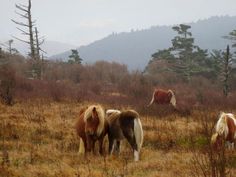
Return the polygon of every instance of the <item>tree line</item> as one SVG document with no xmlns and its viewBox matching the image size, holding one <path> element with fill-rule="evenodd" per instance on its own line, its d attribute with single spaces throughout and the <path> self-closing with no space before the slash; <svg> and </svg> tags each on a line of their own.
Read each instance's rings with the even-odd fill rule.
<svg viewBox="0 0 236 177">
<path fill-rule="evenodd" d="M 194 43 L 194 38 L 190 30 L 192 26 L 181 24 L 172 28 L 177 34 L 172 40 L 172 46 L 166 49 L 160 50 L 153 54 L 151 59 L 146 67 L 144 71 L 129 71 L 125 65 L 114 62 L 109 62 L 99 61 L 90 65 L 86 64 L 82 64 L 83 60 L 80 56 L 78 50 L 72 48 L 71 53 L 67 61 L 54 61 L 46 60 L 43 55 L 44 51 L 41 48 L 44 39 L 39 37 L 39 33 L 34 20 L 32 20 L 31 7 L 31 0 L 29 0 L 27 5 L 16 5 L 16 7 L 21 13 L 16 12 L 27 22 L 20 22 L 13 20 L 13 22 L 26 29 L 17 28 L 29 39 L 25 40 L 15 37 L 15 38 L 29 44 L 29 53 L 28 57 L 21 56 L 12 46 L 13 40 L 8 41 L 7 51 L 0 50 L 0 91 L 2 99 L 8 104 L 12 104 L 14 95 L 14 90 L 18 90 L 19 93 L 27 92 L 28 94 L 37 90 L 45 90 L 37 94 L 52 95 L 56 100 L 60 100 L 59 97 L 65 93 L 68 94 L 80 92 L 79 97 L 99 95 L 106 93 L 125 97 L 136 98 L 142 97 L 144 100 L 151 93 L 153 87 L 176 87 L 180 84 L 190 87 L 194 87 L 196 81 L 198 82 L 203 78 L 208 81 L 206 85 L 216 84 L 216 88 L 222 88 L 224 96 L 228 96 L 233 87 L 236 87 L 233 83 L 236 79 L 233 70 L 234 53 L 231 51 L 230 46 L 226 46 L 226 50 L 215 50 L 211 52 L 207 50 L 202 49 Z M 226 38 L 235 41 L 232 47 L 236 47 L 236 32 L 234 29 Z M 65 91 L 60 91 L 54 88 L 59 88 Z M 37 84 L 37 89 L 33 84 Z M 40 79 L 42 82 L 35 81 Z"/>
<path fill-rule="evenodd" d="M 174 77 L 174 75 L 181 79 L 185 82 L 190 82 L 194 76 L 202 76 L 212 81 L 217 80 L 221 80 L 223 85 L 223 92 L 226 97 L 229 91 L 229 80 L 232 76 L 232 66 L 234 61 L 233 54 L 230 50 L 229 44 L 224 50 L 213 50 L 211 53 L 207 50 L 201 48 L 194 43 L 194 38 L 191 32 L 190 33 L 191 26 L 183 24 L 178 25 L 171 28 L 178 34 L 171 40 L 172 46 L 166 49 L 160 50 L 153 54 L 151 59 L 145 69 L 145 73 L 152 75 L 156 75 L 160 74 L 169 73 L 170 77 Z M 230 36 L 225 36 L 225 38 L 233 40 L 232 48 L 236 46 L 236 34 L 235 30 L 228 35 Z"/>
</svg>

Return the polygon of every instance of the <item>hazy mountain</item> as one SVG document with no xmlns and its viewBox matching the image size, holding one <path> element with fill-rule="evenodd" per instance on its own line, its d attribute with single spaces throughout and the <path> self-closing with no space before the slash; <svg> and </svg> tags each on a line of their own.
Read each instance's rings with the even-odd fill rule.
<svg viewBox="0 0 236 177">
<path fill-rule="evenodd" d="M 45 56 L 50 56 L 67 51 L 71 49 L 77 48 L 76 47 L 76 46 L 68 44 L 55 41 L 47 41 L 47 40 L 42 44 L 41 48 L 46 52 Z M 17 40 L 14 40 L 13 45 L 13 47 L 17 49 L 21 54 L 26 55 L 28 54 L 29 50 L 29 45 L 28 45 L 25 43 L 21 42 Z M 7 45 L 7 41 L 9 41 L 5 39 L 4 41 L 3 38 L 0 42 L 0 44 L 2 44 Z M 7 47 L 2 45 L 3 49 Z"/>
<path fill-rule="evenodd" d="M 82 46 L 78 48 L 80 55 L 84 60 L 84 63 L 89 63 L 93 62 L 97 60 L 116 61 L 122 63 L 127 64 L 130 69 L 137 69 L 135 68 L 143 69 L 146 65 L 150 59 L 151 55 L 159 49 L 167 48 L 171 46 L 171 40 L 177 34 L 172 30 L 172 26 L 154 26 L 148 29 L 120 33 L 118 34 L 114 33 L 100 40 L 94 42 L 86 46 Z M 192 26 L 191 31 L 195 40 L 195 44 L 199 45 L 201 48 L 210 50 L 215 49 L 223 49 L 227 47 L 225 46 L 231 42 L 221 37 L 227 35 L 234 29 L 236 29 L 236 17 L 222 16 L 224 17 L 212 17 L 208 19 L 198 21 L 194 23 L 187 23 Z M 64 60 L 68 58 L 68 55 L 70 55 L 70 51 L 64 53 L 53 56 L 50 58 L 56 59 L 60 59 Z"/>
</svg>

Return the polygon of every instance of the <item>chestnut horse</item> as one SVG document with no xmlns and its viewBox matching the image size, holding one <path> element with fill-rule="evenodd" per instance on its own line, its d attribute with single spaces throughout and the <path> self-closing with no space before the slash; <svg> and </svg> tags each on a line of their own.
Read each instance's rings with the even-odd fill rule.
<svg viewBox="0 0 236 177">
<path fill-rule="evenodd" d="M 136 111 L 132 110 L 123 111 L 115 110 L 107 110 L 106 113 L 106 118 L 108 122 L 109 128 L 108 132 L 109 148 L 109 154 L 112 154 L 115 147 L 119 154 L 120 148 L 120 141 L 125 138 L 127 139 L 133 150 L 134 154 L 134 161 L 138 161 L 139 159 L 139 154 L 142 146 L 143 140 L 143 132 L 142 125 L 140 120 L 139 115 Z"/>
<path fill-rule="evenodd" d="M 154 103 L 161 104 L 169 104 L 173 105 L 174 108 L 176 108 L 176 100 L 174 92 L 171 90 L 166 91 L 166 90 L 159 89 L 155 89 L 153 93 L 152 99 L 151 100 L 149 104 L 148 103 L 148 107 Z"/>
<path fill-rule="evenodd" d="M 211 142 L 214 147 L 214 148 L 218 148 L 221 145 L 222 141 L 223 143 L 222 138 L 226 141 L 226 143 L 229 149 L 234 149 L 234 143 L 236 139 L 236 120 L 234 115 L 230 113 L 227 113 L 221 112 L 218 120 L 216 124 L 216 133 L 213 134 L 211 140 Z"/>
<path fill-rule="evenodd" d="M 95 143 L 98 139 L 99 143 L 99 153 L 102 154 L 103 152 L 103 142 L 104 138 L 107 133 L 108 129 L 108 125 L 106 120 L 105 119 L 105 113 L 103 108 L 99 105 L 93 105 L 82 109 L 81 110 L 79 114 L 79 118 L 76 124 L 76 129 L 77 133 L 80 138 L 80 142 L 79 153 L 84 153 L 91 152 L 92 149 L 93 151 L 94 153 L 95 151 Z"/>
</svg>

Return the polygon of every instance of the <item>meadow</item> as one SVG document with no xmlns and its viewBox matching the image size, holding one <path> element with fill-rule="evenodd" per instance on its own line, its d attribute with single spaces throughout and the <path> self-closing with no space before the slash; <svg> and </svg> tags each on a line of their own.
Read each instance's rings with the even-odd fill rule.
<svg viewBox="0 0 236 177">
<path fill-rule="evenodd" d="M 188 82 L 175 73 L 163 73 L 156 75 L 135 71 L 129 71 L 126 66 L 118 63 L 99 61 L 91 65 L 74 64 L 57 61 L 45 61 L 42 79 L 32 78 L 32 64 L 30 60 L 21 56 L 4 53 L 0 61 L 9 61 L 0 67 L 0 176 L 5 177 L 116 177 L 151 177 L 155 176 L 166 177 L 176 176 L 185 177 L 218 177 L 235 176 L 236 170 L 236 152 L 223 149 L 217 153 L 211 148 L 210 141 L 220 111 L 236 113 L 235 75 L 230 81 L 230 92 L 226 98 L 222 93 L 222 83 L 220 79 L 216 79 L 212 76 L 195 75 Z M 104 144 L 106 152 L 104 156 L 90 154 L 86 157 L 79 154 L 79 140 L 74 127 L 81 107 L 91 104 L 100 104 L 107 109 L 134 109 L 139 113 L 144 132 L 144 141 L 139 162 L 133 162 L 133 154 L 129 145 L 124 140 L 122 143 L 120 156 L 108 156 L 108 141 L 106 137 Z M 147 105 L 150 101 L 154 88 L 172 89 L 176 93 L 177 111 L 168 105 L 153 105 L 147 109 Z"/>
<path fill-rule="evenodd" d="M 30 177 L 34 176 L 43 177 L 49 177 L 53 176 L 64 177 L 100 177 L 143 176 L 147 177 L 158 176 L 162 177 L 177 176 L 189 177 L 190 176 L 212 176 L 212 160 L 209 154 L 209 143 L 211 134 L 219 113 L 218 110 L 206 109 L 193 109 L 190 114 L 181 114 L 170 109 L 166 106 L 153 106 L 150 110 L 146 110 L 141 113 L 141 119 L 144 131 L 144 143 L 141 152 L 141 160 L 134 163 L 131 149 L 125 140 L 122 143 L 120 156 L 115 155 L 107 156 L 108 142 L 107 137 L 105 140 L 105 146 L 106 154 L 102 156 L 98 154 L 89 154 L 86 158 L 78 153 L 79 147 L 79 139 L 76 134 L 74 127 L 81 106 L 93 104 L 93 102 L 84 102 L 66 101 L 58 102 L 39 99 L 38 100 L 18 102 L 12 106 L 8 106 L 0 104 L 0 166 L 0 176 L 9 177 L 19 176 L 20 177 Z M 236 172 L 236 151 L 225 151 L 225 159 L 227 176 L 233 176 Z M 113 108 L 113 106 L 103 104 L 104 108 Z M 128 108 L 126 105 L 120 108 L 122 109 Z"/>
</svg>

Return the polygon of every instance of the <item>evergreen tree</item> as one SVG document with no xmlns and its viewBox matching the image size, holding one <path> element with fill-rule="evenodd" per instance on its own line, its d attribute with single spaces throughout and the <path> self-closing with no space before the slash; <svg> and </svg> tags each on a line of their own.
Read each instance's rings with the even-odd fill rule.
<svg viewBox="0 0 236 177">
<path fill-rule="evenodd" d="M 173 60 L 174 59 L 174 55 L 170 53 L 172 52 L 168 49 L 163 49 L 165 50 L 160 50 L 157 52 L 153 54 L 152 55 L 152 60 L 164 59 L 169 60 Z"/>
<path fill-rule="evenodd" d="M 148 72 L 150 74 L 161 72 L 170 71 L 171 69 L 168 64 L 168 63 L 172 63 L 174 60 L 174 55 L 172 54 L 171 53 L 169 49 L 163 49 L 165 50 L 160 50 L 157 52 L 153 54 L 152 53 L 152 58 L 149 62 L 144 71 L 144 72 Z M 163 63 L 165 63 L 167 64 L 163 66 Z M 160 63 L 161 61 L 162 65 L 160 65 Z M 169 68 L 166 68 L 167 67 Z M 163 69 L 160 69 L 161 68 Z"/>
<path fill-rule="evenodd" d="M 213 63 L 209 62 L 208 51 L 202 49 L 198 46 L 194 44 L 194 39 L 191 32 L 190 33 L 191 26 L 182 24 L 178 26 L 174 26 L 172 29 L 177 32 L 177 36 L 172 39 L 172 45 L 169 49 L 160 50 L 152 55 L 152 58 L 145 69 L 145 73 L 151 71 L 151 73 L 155 73 L 155 69 L 159 69 L 159 72 L 171 72 L 178 73 L 181 77 L 187 81 L 190 81 L 193 75 L 205 73 L 210 71 L 209 67 Z"/>
<path fill-rule="evenodd" d="M 73 49 L 71 51 L 72 53 L 69 57 L 69 58 L 68 62 L 72 64 L 74 63 L 81 64 L 82 60 L 84 59 L 80 58 L 78 51 L 79 50 Z"/>
<path fill-rule="evenodd" d="M 203 50 L 199 47 L 195 45 L 194 44 L 194 38 L 192 37 L 192 33 L 188 31 L 191 27 L 192 26 L 181 24 L 178 26 L 173 26 L 175 27 L 171 28 L 179 34 L 173 39 L 172 40 L 172 47 L 169 49 L 172 51 L 175 56 L 176 60 L 175 71 L 181 75 L 188 81 L 190 81 L 192 76 L 201 72 L 207 69 L 204 66 L 206 61 L 205 60 L 207 56 L 207 50 Z"/>
</svg>

